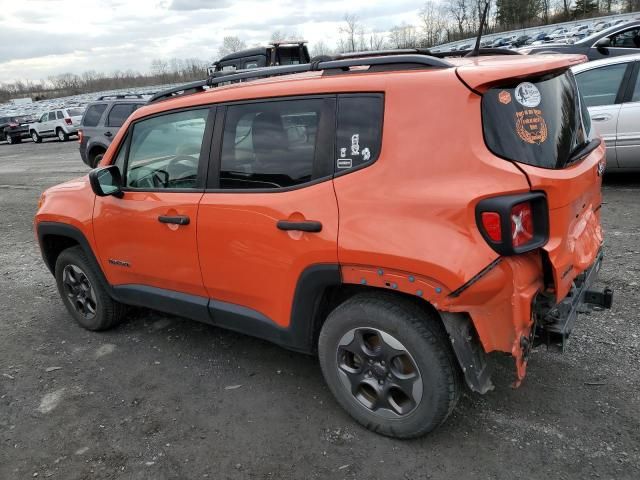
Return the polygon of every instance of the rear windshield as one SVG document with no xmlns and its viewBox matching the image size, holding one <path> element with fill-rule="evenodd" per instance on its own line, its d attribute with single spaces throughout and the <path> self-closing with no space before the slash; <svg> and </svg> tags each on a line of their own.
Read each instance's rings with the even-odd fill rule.
<svg viewBox="0 0 640 480">
<path fill-rule="evenodd" d="M 590 141 L 590 119 L 577 88 L 573 74 L 569 71 L 537 78 L 514 82 L 489 89 L 482 97 L 482 115 L 485 141 L 489 149 L 495 154 L 506 159 L 530 165 L 552 169 L 560 169 L 566 166 L 573 152 Z"/>
</svg>

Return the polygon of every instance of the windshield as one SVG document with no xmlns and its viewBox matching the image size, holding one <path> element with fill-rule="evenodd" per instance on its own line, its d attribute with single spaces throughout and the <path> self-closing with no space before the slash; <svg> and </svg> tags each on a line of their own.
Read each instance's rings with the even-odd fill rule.
<svg viewBox="0 0 640 480">
<path fill-rule="evenodd" d="M 560 169 L 565 167 L 576 150 L 590 141 L 591 126 L 587 110 L 577 89 L 575 79 L 570 71 L 563 72 L 497 86 L 488 90 L 482 97 L 482 115 L 485 141 L 489 149 L 495 154 L 505 159 L 539 167 L 553 169 Z"/>
</svg>

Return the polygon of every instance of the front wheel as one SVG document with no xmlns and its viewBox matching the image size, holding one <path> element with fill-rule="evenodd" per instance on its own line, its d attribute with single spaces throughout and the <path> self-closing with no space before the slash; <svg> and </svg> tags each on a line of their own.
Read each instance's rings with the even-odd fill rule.
<svg viewBox="0 0 640 480">
<path fill-rule="evenodd" d="M 461 389 L 458 368 L 445 333 L 436 315 L 402 298 L 380 294 L 363 294 L 351 298 L 334 310 L 327 319 L 321 330 L 318 346 L 320 363 L 327 384 L 338 401 L 347 412 L 365 427 L 384 435 L 400 438 L 411 438 L 426 434 L 444 422 L 456 404 Z"/>
<path fill-rule="evenodd" d="M 30 135 L 34 143 L 41 143 L 42 141 L 42 137 L 34 130 L 32 130 Z"/>
<path fill-rule="evenodd" d="M 121 322 L 125 313 L 125 306 L 117 302 L 111 298 L 104 283 L 96 269 L 87 258 L 82 248 L 78 246 L 63 251 L 57 259 L 55 269 L 55 276 L 58 289 L 66 308 L 74 319 L 83 327 L 89 330 L 97 331 L 109 329 Z"/>
</svg>

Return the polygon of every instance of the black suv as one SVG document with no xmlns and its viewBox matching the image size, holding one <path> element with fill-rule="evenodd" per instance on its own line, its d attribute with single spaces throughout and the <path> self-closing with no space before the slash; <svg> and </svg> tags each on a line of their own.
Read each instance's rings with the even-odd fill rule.
<svg viewBox="0 0 640 480">
<path fill-rule="evenodd" d="M 148 102 L 142 95 L 134 94 L 125 95 L 118 95 L 102 96 L 88 106 L 83 116 L 79 132 L 80 154 L 84 163 L 93 168 L 99 163 L 115 135 L 131 113 Z"/>
<path fill-rule="evenodd" d="M 232 53 L 223 57 L 208 68 L 209 75 L 213 75 L 216 72 L 222 71 L 251 69 L 272 66 L 278 66 L 309 63 L 311 61 L 305 41 L 297 42 L 275 42 L 263 47 L 256 47 Z"/>
</svg>

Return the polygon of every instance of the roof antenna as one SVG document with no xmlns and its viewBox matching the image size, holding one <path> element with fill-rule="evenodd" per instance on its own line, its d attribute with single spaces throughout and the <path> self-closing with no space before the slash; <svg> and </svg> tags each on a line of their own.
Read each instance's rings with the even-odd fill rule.
<svg viewBox="0 0 640 480">
<path fill-rule="evenodd" d="M 481 17 L 479 29 L 474 49 L 465 56 L 468 57 L 476 57 L 480 55 L 480 50 L 481 38 L 483 34 L 484 24 L 485 26 L 486 19 L 490 5 L 490 0 L 488 0 L 485 5 L 483 13 Z"/>
</svg>

